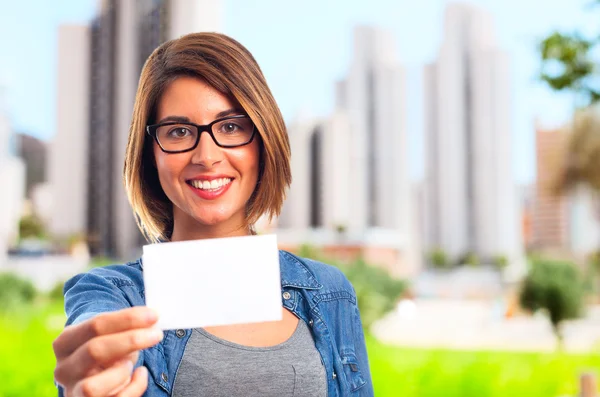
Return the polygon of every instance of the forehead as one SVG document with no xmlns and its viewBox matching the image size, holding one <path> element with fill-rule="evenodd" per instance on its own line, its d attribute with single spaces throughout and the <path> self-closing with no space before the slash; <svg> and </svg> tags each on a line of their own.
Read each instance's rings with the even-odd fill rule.
<svg viewBox="0 0 600 397">
<path fill-rule="evenodd" d="M 157 120 L 170 116 L 184 116 L 197 123 L 206 123 L 211 121 L 217 113 L 234 108 L 236 107 L 234 101 L 211 86 L 201 79 L 187 76 L 182 76 L 177 78 L 168 85 L 160 97 L 157 106 Z"/>
</svg>

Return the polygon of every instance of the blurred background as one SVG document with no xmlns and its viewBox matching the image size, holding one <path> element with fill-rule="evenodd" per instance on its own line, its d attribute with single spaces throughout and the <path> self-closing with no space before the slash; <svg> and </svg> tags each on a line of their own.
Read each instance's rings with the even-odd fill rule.
<svg viewBox="0 0 600 397">
<path fill-rule="evenodd" d="M 600 107 L 600 27 L 600 1 L 576 0 L 368 1 L 116 0 L 0 1 L 0 172 L 4 186 L 0 199 L 0 382 L 0 396 L 56 396 L 52 378 L 55 361 L 50 344 L 64 326 L 62 283 L 69 277 L 94 267 L 138 258 L 144 241 L 137 229 L 121 183 L 123 158 L 138 78 L 145 59 L 159 44 L 192 31 L 220 31 L 237 39 L 255 55 L 286 119 L 292 148 L 293 183 L 280 218 L 258 223 L 258 233 L 277 233 L 279 247 L 341 267 L 355 286 L 364 323 L 376 396 L 597 396 L 600 371 Z"/>
</svg>

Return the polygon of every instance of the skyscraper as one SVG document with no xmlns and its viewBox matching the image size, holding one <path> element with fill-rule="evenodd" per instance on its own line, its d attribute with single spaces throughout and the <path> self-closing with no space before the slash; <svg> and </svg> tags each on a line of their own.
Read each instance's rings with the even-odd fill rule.
<svg viewBox="0 0 600 397">
<path fill-rule="evenodd" d="M 349 226 L 350 230 L 362 230 L 372 227 L 399 230 L 408 234 L 410 227 L 410 191 L 407 167 L 407 153 L 405 133 L 404 71 L 395 58 L 394 40 L 389 32 L 366 26 L 358 26 L 354 32 L 354 54 L 349 73 L 345 80 L 338 84 L 337 101 L 337 108 L 346 112 L 349 118 L 350 126 L 346 137 L 350 142 L 350 166 L 349 170 L 352 180 L 352 193 L 348 198 L 351 209 L 352 217 Z"/>
<path fill-rule="evenodd" d="M 289 132 L 292 150 L 292 162 L 293 182 L 281 221 L 281 226 L 295 229 L 324 227 L 331 229 L 342 227 L 355 235 L 363 234 L 373 227 L 409 234 L 411 230 L 410 209 L 410 188 L 408 179 L 404 119 L 404 72 L 393 57 L 394 49 L 392 37 L 388 33 L 371 27 L 361 26 L 354 30 L 354 55 L 349 74 L 345 80 L 338 83 L 336 109 L 331 116 L 320 120 L 300 120 L 290 125 Z"/>
<path fill-rule="evenodd" d="M 84 62 L 89 57 L 88 79 L 79 83 L 88 91 L 72 93 L 71 100 L 80 107 L 85 106 L 88 116 L 82 125 L 69 125 L 63 132 L 60 126 L 57 136 L 78 133 L 86 142 L 80 142 L 76 139 L 70 147 L 80 149 L 86 154 L 84 159 L 77 158 L 69 165 L 83 169 L 85 191 L 79 185 L 72 194 L 81 203 L 75 207 L 84 206 L 84 221 L 68 228 L 69 234 L 85 232 L 89 239 L 92 253 L 128 259 L 138 255 L 143 239 L 138 230 L 124 190 L 122 179 L 123 162 L 137 85 L 143 64 L 152 51 L 163 42 L 187 33 L 208 30 L 218 30 L 220 25 L 220 2 L 215 0 L 140 0 L 130 1 L 102 0 L 99 4 L 98 16 L 92 21 L 88 40 L 84 42 L 86 47 L 79 48 L 80 53 L 72 53 L 73 62 Z M 60 203 L 65 194 L 62 189 L 55 189 L 57 196 L 54 201 Z M 62 72 L 69 67 L 65 64 L 58 67 Z M 56 143 L 65 150 L 65 142 Z M 64 175 L 58 184 L 64 183 Z M 57 217 L 58 224 L 63 222 Z"/>
<path fill-rule="evenodd" d="M 413 197 L 408 177 L 405 134 L 404 71 L 395 59 L 393 38 L 386 32 L 369 26 L 359 26 L 354 31 L 354 55 L 347 78 L 336 85 L 336 108 L 332 114 L 321 119 L 300 118 L 289 125 L 293 181 L 278 224 L 279 241 L 290 246 L 306 243 L 320 244 L 333 255 L 339 247 L 341 256 L 353 251 L 374 263 L 385 263 L 385 267 L 397 276 L 410 276 L 421 265 L 417 252 L 416 225 L 411 206 Z"/>
<path fill-rule="evenodd" d="M 2 103 L 3 99 L 0 92 L 0 177 L 3 183 L 3 192 L 0 196 L 0 268 L 4 265 L 7 254 L 7 249 L 11 243 L 15 243 L 19 235 L 19 222 L 22 211 L 23 203 L 25 192 L 25 169 L 24 162 L 13 154 L 10 145 L 11 140 L 13 133 L 9 119 Z"/>
<path fill-rule="evenodd" d="M 27 134 L 20 133 L 16 135 L 16 147 L 17 155 L 24 161 L 26 168 L 26 193 L 28 197 L 31 197 L 32 191 L 36 185 L 46 182 L 47 145 L 46 142 Z"/>
<path fill-rule="evenodd" d="M 441 248 L 454 258 L 471 252 L 487 259 L 501 254 L 512 258 L 521 254 L 521 248 L 515 186 L 512 177 L 510 141 L 511 127 L 508 55 L 497 47 L 493 35 L 493 22 L 490 14 L 470 4 L 456 3 L 448 6 L 445 13 L 444 39 L 436 62 L 426 67 L 425 74 L 427 162 L 427 215 L 425 241 L 429 248 Z"/>
<path fill-rule="evenodd" d="M 569 136 L 565 128 L 551 129 L 544 129 L 536 124 L 536 177 L 535 196 L 533 210 L 533 246 L 538 249 L 552 248 L 557 249 L 566 249 L 569 244 L 569 198 L 565 195 L 556 193 L 554 188 L 565 159 Z"/>
<path fill-rule="evenodd" d="M 86 200 L 89 182 L 87 168 L 90 160 L 87 134 L 89 125 L 89 110 L 88 99 L 90 95 L 89 84 L 90 66 L 89 62 L 90 46 L 89 28 L 85 26 L 65 25 L 59 28 L 58 35 L 57 114 L 56 123 L 56 134 L 49 146 L 48 178 L 53 198 L 53 210 L 49 225 L 50 232 L 56 236 L 65 237 L 83 233 L 86 229 Z M 93 147 L 94 152 L 99 148 Z"/>
<path fill-rule="evenodd" d="M 288 129 L 292 151 L 291 163 L 293 179 L 281 216 L 278 221 L 278 226 L 301 232 L 309 228 L 322 228 L 330 230 L 348 227 L 352 217 L 349 198 L 353 192 L 351 176 L 349 172 L 350 160 L 349 151 L 350 143 L 347 137 L 350 128 L 348 118 L 344 112 L 336 112 L 326 119 L 301 119 L 291 124 Z"/>
</svg>

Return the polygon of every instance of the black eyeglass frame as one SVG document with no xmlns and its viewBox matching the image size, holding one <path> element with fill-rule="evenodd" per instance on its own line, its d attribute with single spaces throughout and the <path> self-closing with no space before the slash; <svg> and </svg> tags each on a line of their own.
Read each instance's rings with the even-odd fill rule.
<svg viewBox="0 0 600 397">
<path fill-rule="evenodd" d="M 189 122 L 184 122 L 170 121 L 146 126 L 146 131 L 157 143 L 163 152 L 171 154 L 182 153 L 196 149 L 199 143 L 202 132 L 207 132 L 211 137 L 214 143 L 221 148 L 234 148 L 244 146 L 250 144 L 253 140 L 256 134 L 256 127 L 248 115 L 235 115 L 233 116 L 229 116 L 217 119 L 206 125 L 200 125 Z M 214 124 L 231 119 L 241 119 L 243 118 L 248 118 L 252 124 L 252 133 L 248 141 L 242 144 L 230 145 L 224 145 L 219 143 L 212 132 L 212 128 Z M 157 135 L 158 128 L 164 126 L 168 126 L 171 125 L 183 125 L 197 127 L 198 133 L 194 145 L 188 149 L 174 151 L 165 149 L 160 142 Z"/>
</svg>

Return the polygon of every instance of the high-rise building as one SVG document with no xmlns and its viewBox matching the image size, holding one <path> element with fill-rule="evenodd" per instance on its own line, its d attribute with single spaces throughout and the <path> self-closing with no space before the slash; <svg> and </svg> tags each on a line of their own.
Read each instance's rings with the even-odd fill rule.
<svg viewBox="0 0 600 397">
<path fill-rule="evenodd" d="M 354 30 L 354 55 L 347 78 L 336 85 L 336 109 L 330 116 L 316 120 L 302 117 L 290 124 L 288 129 L 292 153 L 292 169 L 293 181 L 278 224 L 279 241 L 291 247 L 304 243 L 318 244 L 332 255 L 346 255 L 351 252 L 375 263 L 383 262 L 393 275 L 404 276 L 411 274 L 419 267 L 415 236 L 417 219 L 411 208 L 413 194 L 408 178 L 405 131 L 404 94 L 404 72 L 394 57 L 394 43 L 390 33 L 362 25 Z"/>
<path fill-rule="evenodd" d="M 14 155 L 11 146 L 11 141 L 13 133 L 10 122 L 4 109 L 0 102 L 0 179 L 3 183 L 3 192 L 0 196 L 0 268 L 5 264 L 8 248 L 11 244 L 15 243 L 19 235 L 19 222 L 22 212 L 25 190 L 25 169 L 24 162 L 19 158 Z"/>
<path fill-rule="evenodd" d="M 26 168 L 26 192 L 28 197 L 30 197 L 35 186 L 42 183 L 46 182 L 47 145 L 47 143 L 39 139 L 27 134 L 20 133 L 16 135 L 16 151 L 18 156 L 24 161 Z"/>
<path fill-rule="evenodd" d="M 337 108 L 346 112 L 349 119 L 350 127 L 345 138 L 350 141 L 350 162 L 349 170 L 352 180 L 352 193 L 348 199 L 352 216 L 348 227 L 352 230 L 363 230 L 374 227 L 398 230 L 409 234 L 411 220 L 410 199 L 411 195 L 407 169 L 404 92 L 405 90 L 404 71 L 395 58 L 394 40 L 389 32 L 362 25 L 354 30 L 354 54 L 349 73 L 345 80 L 337 84 Z"/>
<path fill-rule="evenodd" d="M 509 56 L 497 47 L 493 35 L 493 22 L 490 14 L 470 4 L 457 3 L 448 5 L 445 14 L 444 38 L 437 60 L 425 68 L 427 185 L 425 245 L 430 249 L 439 247 L 455 258 L 468 253 L 474 253 L 485 259 L 500 255 L 520 259 L 521 247 L 516 187 L 513 181 L 510 144 L 511 130 Z"/>
<path fill-rule="evenodd" d="M 569 136 L 565 128 L 545 129 L 536 124 L 536 178 L 532 225 L 533 231 L 532 244 L 535 249 L 566 249 L 569 245 L 569 200 L 566 194 L 558 194 L 555 186 L 565 158 Z"/>
<path fill-rule="evenodd" d="M 361 26 L 354 31 L 354 56 L 348 77 L 337 85 L 337 108 L 332 116 L 320 121 L 300 120 L 291 125 L 289 131 L 292 150 L 293 183 L 281 222 L 281 226 L 299 229 L 309 227 L 343 228 L 355 234 L 365 233 L 369 228 L 380 228 L 410 233 L 410 186 L 408 181 L 403 94 L 404 88 L 404 72 L 393 57 L 394 49 L 392 37 L 387 33 L 371 27 Z"/>
<path fill-rule="evenodd" d="M 349 197 L 353 194 L 352 180 L 349 170 L 349 151 L 350 143 L 347 137 L 350 127 L 348 117 L 342 112 L 337 112 L 326 119 L 314 119 L 300 120 L 291 124 L 288 130 L 293 153 L 291 161 L 293 180 L 281 215 L 278 221 L 278 227 L 290 229 L 300 232 L 309 228 L 324 228 L 330 230 L 348 227 L 352 220 Z"/>
<path fill-rule="evenodd" d="M 68 227 L 63 225 L 57 229 L 70 234 L 85 232 L 89 239 L 92 253 L 128 259 L 139 254 L 143 239 L 135 224 L 135 220 L 124 190 L 122 179 L 123 162 L 137 85 L 142 67 L 150 53 L 164 41 L 190 32 L 219 30 L 221 1 L 215 0 L 139 0 L 131 1 L 101 0 L 99 4 L 98 16 L 93 20 L 89 29 L 89 36 L 71 56 L 72 63 L 90 63 L 84 70 L 88 77 L 79 82 L 80 89 L 69 97 L 80 108 L 85 106 L 86 110 L 80 116 L 89 115 L 76 126 L 72 123 L 63 128 L 60 124 L 56 142 L 57 156 L 66 160 L 70 157 L 58 154 L 80 147 L 85 155 L 83 160 L 77 154 L 70 167 L 80 167 L 84 180 L 72 193 L 66 194 L 59 185 L 69 183 L 64 177 L 54 185 L 56 205 L 68 208 L 67 202 L 79 201 L 75 206 L 77 215 L 81 212 L 79 207 L 83 207 L 83 221 L 79 220 Z M 79 134 L 80 138 L 67 147 L 60 137 Z M 61 57 L 60 73 L 68 73 L 68 62 Z M 62 87 L 72 82 L 59 81 L 59 92 L 67 94 Z M 62 195 L 69 195 L 78 199 L 66 202 L 62 201 Z M 61 217 L 57 216 L 58 223 L 63 224 Z M 81 72 L 74 77 L 80 78 Z"/>
<path fill-rule="evenodd" d="M 56 236 L 67 237 L 85 232 L 86 228 L 86 199 L 88 192 L 88 174 L 87 170 L 89 153 L 87 132 L 89 128 L 89 110 L 88 99 L 90 95 L 89 84 L 90 66 L 89 62 L 90 46 L 89 28 L 85 26 L 65 25 L 58 29 L 58 49 L 57 102 L 56 134 L 50 144 L 49 153 L 48 179 L 50 183 L 54 206 L 49 226 L 51 233 Z M 98 149 L 94 147 L 93 152 Z"/>
</svg>

